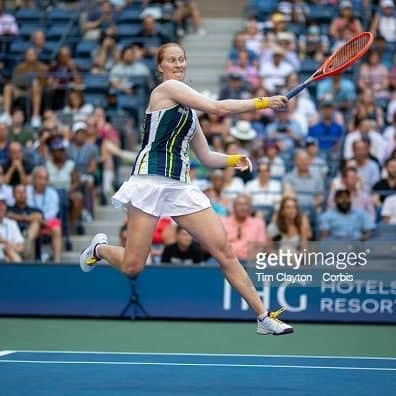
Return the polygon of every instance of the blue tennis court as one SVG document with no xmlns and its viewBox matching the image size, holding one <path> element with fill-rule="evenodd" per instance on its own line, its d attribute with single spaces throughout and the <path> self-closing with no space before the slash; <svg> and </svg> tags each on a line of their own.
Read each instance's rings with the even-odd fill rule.
<svg viewBox="0 0 396 396">
<path fill-rule="evenodd" d="M 2 396 L 19 396 L 23 394 L 32 396 L 69 395 L 77 396 L 132 395 L 227 395 L 231 396 L 261 394 L 282 395 L 371 395 L 391 394 L 396 388 L 396 358 L 380 358 L 313 356 L 278 356 L 210 354 L 119 353 L 34 351 L 1 351 L 0 356 L 0 380 Z"/>
</svg>

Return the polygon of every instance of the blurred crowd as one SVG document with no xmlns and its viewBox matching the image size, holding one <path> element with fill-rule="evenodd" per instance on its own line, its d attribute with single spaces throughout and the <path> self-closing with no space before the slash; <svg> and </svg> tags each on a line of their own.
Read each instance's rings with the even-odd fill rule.
<svg viewBox="0 0 396 396">
<path fill-rule="evenodd" d="M 221 217 L 234 249 L 240 259 L 246 260 L 258 249 L 280 247 L 295 250 L 306 248 L 311 241 L 365 241 L 385 238 L 396 220 L 396 9 L 393 0 L 290 1 L 250 0 L 247 4 L 244 25 L 235 35 L 228 54 L 220 91 L 203 93 L 221 99 L 235 99 L 284 94 L 313 73 L 324 59 L 347 40 L 362 31 L 372 31 L 376 37 L 370 51 L 359 64 L 336 77 L 320 81 L 291 100 L 287 111 L 275 112 L 269 109 L 228 118 L 205 113 L 198 116 L 212 149 L 229 154 L 240 153 L 249 155 L 254 165 L 253 173 L 241 173 L 230 168 L 208 171 L 192 157 L 191 180 L 208 195 L 217 214 Z M 11 2 L 14 8 L 6 7 L 6 2 L 0 0 L 0 60 L 3 110 L 0 119 L 0 241 L 4 260 L 42 259 L 42 246 L 49 243 L 52 261 L 59 262 L 63 249 L 72 249 L 70 234 L 85 234 L 85 224 L 95 218 L 95 203 L 107 204 L 108 198 L 121 181 L 118 174 L 120 164 L 132 164 L 148 92 L 157 81 L 154 59 L 158 47 L 165 42 L 177 40 L 187 33 L 204 35 L 199 10 L 195 1 L 146 1 L 126 0 L 67 2 L 67 8 L 59 8 L 56 1 L 42 0 Z M 185 230 L 176 227 L 170 218 L 160 220 L 154 235 L 150 262 L 195 263 L 210 259 Z M 120 230 L 120 243 L 124 245 L 127 231 L 124 225 Z"/>
</svg>

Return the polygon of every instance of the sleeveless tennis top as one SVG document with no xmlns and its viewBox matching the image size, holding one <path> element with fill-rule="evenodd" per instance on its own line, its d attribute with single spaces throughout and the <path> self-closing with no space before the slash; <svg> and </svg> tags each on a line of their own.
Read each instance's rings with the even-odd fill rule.
<svg viewBox="0 0 396 396">
<path fill-rule="evenodd" d="M 143 125 L 143 139 L 142 146 L 137 156 L 132 172 L 133 175 L 160 175 L 188 183 L 190 182 L 189 172 L 190 164 L 189 156 L 188 152 L 189 148 L 189 144 L 197 129 L 197 117 L 195 111 L 189 108 L 179 104 L 169 108 L 150 112 L 146 112 Z"/>
</svg>

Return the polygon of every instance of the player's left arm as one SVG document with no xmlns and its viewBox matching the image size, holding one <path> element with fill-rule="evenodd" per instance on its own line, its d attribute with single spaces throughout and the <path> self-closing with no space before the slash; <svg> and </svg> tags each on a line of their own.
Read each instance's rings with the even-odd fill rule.
<svg viewBox="0 0 396 396">
<path fill-rule="evenodd" d="M 191 147 L 193 151 L 202 164 L 208 167 L 215 168 L 223 168 L 229 166 L 235 167 L 243 171 L 247 170 L 252 171 L 252 164 L 250 160 L 247 156 L 238 154 L 233 155 L 229 155 L 212 151 L 209 147 L 207 140 L 200 126 L 197 126 L 198 129 L 193 138 L 191 142 Z"/>
</svg>

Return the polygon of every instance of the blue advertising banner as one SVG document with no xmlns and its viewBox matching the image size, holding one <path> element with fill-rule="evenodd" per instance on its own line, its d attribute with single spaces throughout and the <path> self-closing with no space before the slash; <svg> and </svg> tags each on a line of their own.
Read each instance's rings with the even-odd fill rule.
<svg viewBox="0 0 396 396">
<path fill-rule="evenodd" d="M 135 307 L 134 302 L 128 307 L 132 295 L 137 294 L 138 300 L 150 318 L 201 319 L 232 319 L 239 320 L 254 319 L 254 315 L 245 302 L 229 285 L 218 268 L 212 267 L 181 267 L 159 266 L 147 267 L 137 280 L 136 284 L 108 266 L 101 266 L 88 274 L 81 272 L 77 265 L 59 265 L 55 266 L 35 264 L 23 265 L 0 265 L 0 315 L 24 315 L 110 317 L 131 316 Z M 285 320 L 300 321 L 396 323 L 396 271 L 370 271 L 352 282 L 320 282 L 309 284 L 298 282 L 292 284 L 285 282 L 271 283 L 267 281 L 257 282 L 256 286 L 261 297 L 270 308 L 286 307 Z M 137 317 L 147 316 L 141 309 L 136 308 Z"/>
</svg>

